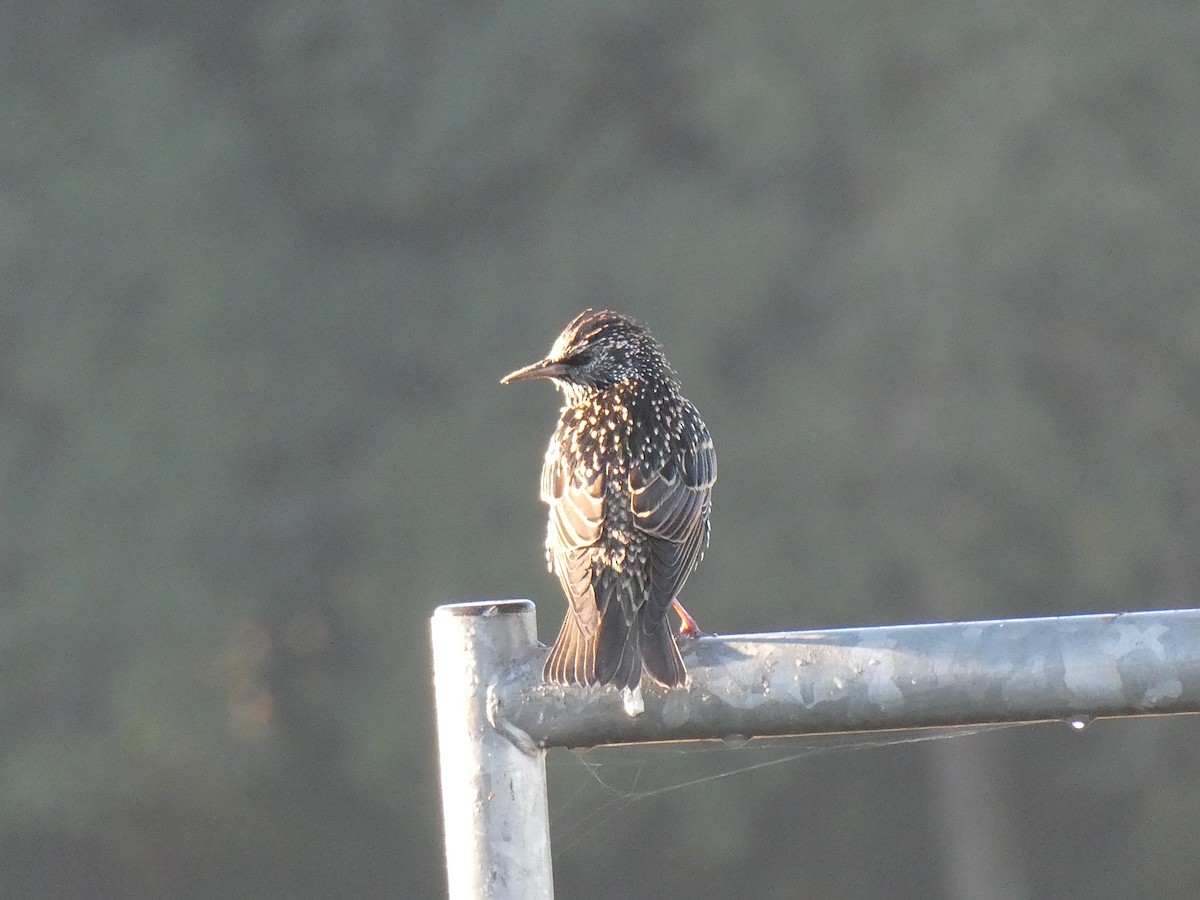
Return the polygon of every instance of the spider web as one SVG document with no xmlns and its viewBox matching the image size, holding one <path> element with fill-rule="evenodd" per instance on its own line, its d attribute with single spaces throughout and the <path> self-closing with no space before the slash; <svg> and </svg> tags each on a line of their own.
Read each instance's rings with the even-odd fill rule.
<svg viewBox="0 0 1200 900">
<path fill-rule="evenodd" d="M 741 739 L 638 746 L 603 747 L 554 753 L 547 759 L 550 780 L 551 836 L 556 853 L 565 852 L 583 843 L 634 805 L 672 792 L 698 789 L 704 785 L 817 756 L 942 741 L 1017 727 L 1024 723 L 978 725 L 866 734 L 843 734 L 780 738 Z"/>
</svg>

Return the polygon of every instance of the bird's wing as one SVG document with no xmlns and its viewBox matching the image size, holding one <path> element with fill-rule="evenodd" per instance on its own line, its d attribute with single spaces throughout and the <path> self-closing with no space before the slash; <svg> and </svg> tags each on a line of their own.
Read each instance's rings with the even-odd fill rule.
<svg viewBox="0 0 1200 900">
<path fill-rule="evenodd" d="M 660 468 L 653 470 L 643 465 L 633 465 L 630 470 L 631 503 L 637 526 L 650 536 L 651 588 L 651 622 L 660 621 L 698 561 L 708 538 L 712 487 L 716 479 L 716 460 L 712 439 L 702 425 L 696 440 L 688 443 L 684 451 Z"/>
<path fill-rule="evenodd" d="M 547 550 L 552 566 L 570 603 L 570 614 L 574 616 L 581 630 L 588 637 L 595 636 L 601 610 L 597 608 L 597 599 L 592 582 L 589 548 L 599 539 L 603 522 L 605 478 L 600 472 L 589 480 L 571 471 L 562 457 L 553 451 L 547 453 L 542 472 L 540 497 L 549 507 Z"/>
</svg>

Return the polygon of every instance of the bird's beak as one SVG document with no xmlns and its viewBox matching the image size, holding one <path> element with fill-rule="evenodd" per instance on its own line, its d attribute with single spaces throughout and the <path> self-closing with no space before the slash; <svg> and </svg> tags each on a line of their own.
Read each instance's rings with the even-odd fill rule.
<svg viewBox="0 0 1200 900">
<path fill-rule="evenodd" d="M 501 379 L 501 384 L 508 384 L 518 381 L 540 378 L 555 378 L 563 376 L 567 370 L 567 365 L 561 362 L 548 359 L 545 359 L 519 369 L 507 375 Z"/>
</svg>

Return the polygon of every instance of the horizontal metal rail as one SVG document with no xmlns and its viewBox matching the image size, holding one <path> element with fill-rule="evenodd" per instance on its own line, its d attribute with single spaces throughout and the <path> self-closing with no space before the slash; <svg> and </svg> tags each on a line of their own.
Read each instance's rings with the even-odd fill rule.
<svg viewBox="0 0 1200 900">
<path fill-rule="evenodd" d="M 629 717 L 616 690 L 567 690 L 540 683 L 541 652 L 514 668 L 494 688 L 492 723 L 528 747 L 584 747 L 605 744 L 881 730 L 1053 720 L 1084 722 L 1097 718 L 1200 712 L 1200 609 L 1176 610 L 702 637 L 684 651 L 691 682 L 685 690 L 645 690 L 645 714 Z"/>
</svg>

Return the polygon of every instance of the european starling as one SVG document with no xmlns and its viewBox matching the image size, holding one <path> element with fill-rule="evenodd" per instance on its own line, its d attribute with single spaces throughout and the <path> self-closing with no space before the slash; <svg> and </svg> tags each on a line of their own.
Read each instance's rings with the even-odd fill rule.
<svg viewBox="0 0 1200 900">
<path fill-rule="evenodd" d="M 507 375 L 501 383 L 549 377 L 564 394 L 564 406 L 545 455 L 539 498 L 549 506 L 546 558 L 568 598 L 568 611 L 542 673 L 547 681 L 562 684 L 610 684 L 631 693 L 639 688 L 643 671 L 666 688 L 684 685 L 688 676 L 666 614 L 674 603 L 689 630 L 696 627 L 675 599 L 708 543 L 712 488 L 717 470 L 712 438 L 693 404 L 682 396 L 675 375 L 658 344 L 642 326 L 617 312 L 586 310 L 569 323 L 544 359 Z"/>
</svg>

